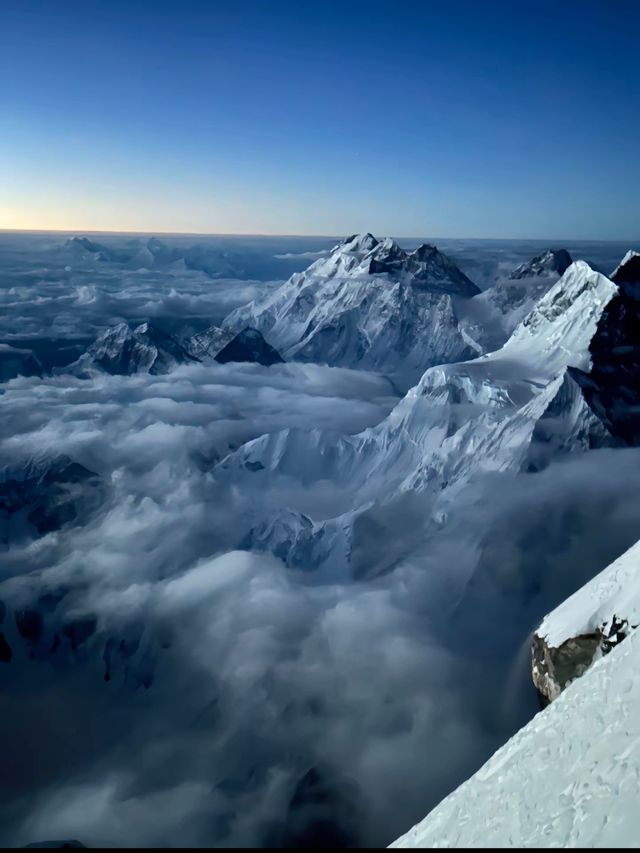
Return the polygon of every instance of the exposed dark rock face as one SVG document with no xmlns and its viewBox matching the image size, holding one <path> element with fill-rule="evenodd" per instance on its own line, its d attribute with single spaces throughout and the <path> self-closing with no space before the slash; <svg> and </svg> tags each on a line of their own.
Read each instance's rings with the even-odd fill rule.
<svg viewBox="0 0 640 853">
<path fill-rule="evenodd" d="M 532 678 L 543 706 L 554 700 L 570 682 L 584 673 L 591 664 L 600 646 L 602 638 L 601 633 L 597 632 L 569 639 L 558 648 L 549 647 L 543 638 L 534 634 L 532 646 Z"/>
<path fill-rule="evenodd" d="M 466 297 L 471 297 L 480 293 L 479 289 L 447 256 L 432 245 L 423 244 L 412 252 L 407 252 L 390 240 L 377 243 L 372 251 L 368 269 L 370 274 L 387 274 L 400 278 L 407 276 L 411 286 L 428 290 L 443 291 Z"/>
<path fill-rule="evenodd" d="M 606 655 L 627 636 L 631 627 L 626 619 L 622 619 L 614 615 L 610 623 L 604 623 L 596 631 L 579 635 L 568 639 L 558 647 L 549 646 L 544 638 L 534 633 L 532 644 L 532 678 L 539 695 L 543 707 L 552 701 L 574 680 L 582 675 L 598 657 Z"/>
<path fill-rule="evenodd" d="M 625 444 L 633 446 L 640 443 L 640 285 L 620 280 L 618 284 L 620 290 L 619 295 L 610 301 L 605 310 L 589 348 L 593 366 L 589 374 L 575 368 L 570 368 L 571 375 L 581 386 L 585 400 L 613 436 Z"/>
<path fill-rule="evenodd" d="M 631 251 L 625 257 L 618 267 L 614 270 L 610 277 L 616 284 L 640 284 L 640 253 Z"/>
<path fill-rule="evenodd" d="M 259 363 L 266 366 L 284 362 L 284 360 L 274 348 L 270 346 L 258 330 L 250 328 L 246 328 L 238 334 L 216 354 L 215 360 L 221 363 L 236 362 L 250 362 Z"/>
</svg>

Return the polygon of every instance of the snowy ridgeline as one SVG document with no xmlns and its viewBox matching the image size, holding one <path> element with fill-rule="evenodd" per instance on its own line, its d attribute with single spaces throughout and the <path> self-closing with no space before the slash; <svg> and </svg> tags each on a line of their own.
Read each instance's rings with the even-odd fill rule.
<svg viewBox="0 0 640 853">
<path fill-rule="evenodd" d="M 636 816 L 640 783 L 640 634 L 631 628 L 625 643 L 614 642 L 609 653 L 598 658 L 585 674 L 571 682 L 558 698 L 502 747 L 474 776 L 452 793 L 421 822 L 390 846 L 404 847 L 636 847 L 638 843 Z M 581 634 L 602 631 L 602 626 L 611 625 L 614 614 L 635 624 L 640 610 L 640 542 L 552 612 L 538 629 L 538 635 L 557 646 Z"/>
</svg>

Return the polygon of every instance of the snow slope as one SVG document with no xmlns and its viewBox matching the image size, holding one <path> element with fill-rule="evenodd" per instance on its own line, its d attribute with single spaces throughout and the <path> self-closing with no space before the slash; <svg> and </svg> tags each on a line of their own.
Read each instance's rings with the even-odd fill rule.
<svg viewBox="0 0 640 853">
<path fill-rule="evenodd" d="M 638 841 L 636 816 L 640 785 L 640 635 L 637 631 L 565 690 L 562 695 L 505 744 L 476 774 L 447 797 L 421 822 L 391 845 L 396 848 L 429 847 L 637 847 Z"/>
<path fill-rule="evenodd" d="M 476 353 L 458 326 L 454 298 L 467 299 L 480 291 L 445 255 L 432 246 L 423 245 L 409 254 L 388 238 L 381 242 L 368 234 L 352 236 L 335 246 L 328 257 L 319 259 L 304 272 L 295 274 L 267 298 L 236 310 L 225 319 L 223 326 L 236 332 L 248 327 L 258 329 L 286 360 L 295 359 L 327 363 L 331 365 L 365 368 L 402 376 L 408 387 L 428 366 L 463 359 Z"/>
<path fill-rule="evenodd" d="M 640 541 L 546 616 L 536 633 L 552 645 L 557 647 L 566 640 L 579 634 L 591 632 L 611 624 L 614 615 L 624 619 L 634 626 L 640 619 Z"/>
</svg>

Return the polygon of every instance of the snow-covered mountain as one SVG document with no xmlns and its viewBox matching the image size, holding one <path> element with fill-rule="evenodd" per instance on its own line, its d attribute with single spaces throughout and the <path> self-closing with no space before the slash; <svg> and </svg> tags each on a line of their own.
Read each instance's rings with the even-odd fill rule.
<svg viewBox="0 0 640 853">
<path fill-rule="evenodd" d="M 451 260 L 432 246 L 423 245 L 413 252 L 406 252 L 389 238 L 380 242 L 370 234 L 352 236 L 335 246 L 328 257 L 317 260 L 304 273 L 297 273 L 267 298 L 236 310 L 225 319 L 223 327 L 236 332 L 248 327 L 257 329 L 284 358 L 324 362 L 331 365 L 373 369 L 415 380 L 429 366 L 472 356 L 477 351 L 459 328 L 454 301 L 469 298 L 480 291 Z"/>
<path fill-rule="evenodd" d="M 619 295 L 618 286 L 583 262 L 576 262 L 543 298 L 500 350 L 475 359 L 430 368 L 382 423 L 357 435 L 339 437 L 322 431 L 302 432 L 289 429 L 252 440 L 221 462 L 218 474 L 242 483 L 244 477 L 267 483 L 281 475 L 305 483 L 325 479 L 337 482 L 351 494 L 355 508 L 349 516 L 365 511 L 369 501 L 391 498 L 406 491 L 429 492 L 435 496 L 435 513 L 440 516 L 471 476 L 480 472 L 512 470 L 537 470 L 553 457 L 615 442 L 605 423 L 589 406 L 572 371 L 587 375 L 592 366 L 590 347 L 599 333 L 607 305 Z M 290 515 L 282 523 L 292 525 L 291 535 L 295 539 L 301 534 Z"/>
<path fill-rule="evenodd" d="M 147 372 L 153 374 L 165 373 L 181 364 L 196 363 L 200 360 L 190 354 L 176 339 L 162 331 L 151 322 L 142 323 L 132 330 L 127 324 L 123 322 L 102 332 L 94 343 L 78 360 L 63 370 L 82 374 L 97 368 L 111 374 L 129 375 L 139 372 Z"/>
<path fill-rule="evenodd" d="M 505 278 L 498 277 L 493 285 L 459 307 L 461 325 L 468 335 L 485 351 L 490 351 L 502 345 L 535 305 L 565 272 L 572 262 L 569 253 L 562 249 L 547 251 L 518 266 Z"/>
<path fill-rule="evenodd" d="M 573 261 L 569 253 L 564 249 L 550 249 L 519 265 L 509 274 L 509 278 L 513 280 L 542 276 L 561 276 L 566 271 Z"/>
<path fill-rule="evenodd" d="M 201 272 L 216 279 L 225 276 L 237 276 L 239 270 L 220 252 L 209 253 L 205 247 L 195 245 L 178 247 L 170 245 L 155 237 L 131 240 L 126 244 L 118 246 L 117 250 L 83 236 L 75 236 L 66 240 L 61 249 L 73 260 L 100 264 L 107 263 L 117 264 L 128 269 L 139 270 L 158 270 L 172 273 L 189 272 Z"/>
<path fill-rule="evenodd" d="M 75 236 L 65 241 L 63 249 L 76 258 L 90 260 L 96 262 L 122 262 L 126 260 L 126 257 L 102 244 L 84 237 Z"/>
</svg>

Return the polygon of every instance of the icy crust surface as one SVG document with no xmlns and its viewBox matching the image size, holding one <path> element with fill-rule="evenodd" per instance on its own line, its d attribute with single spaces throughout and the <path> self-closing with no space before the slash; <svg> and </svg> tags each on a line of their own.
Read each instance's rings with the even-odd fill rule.
<svg viewBox="0 0 640 853">
<path fill-rule="evenodd" d="M 628 639 L 599 661 L 502 747 L 479 771 L 444 800 L 425 819 L 389 846 L 396 848 L 437 847 L 637 847 L 637 812 L 640 782 L 640 634 L 635 630 Z"/>
<path fill-rule="evenodd" d="M 640 620 L 640 541 L 546 616 L 536 633 L 551 647 L 557 648 L 568 639 L 600 630 L 610 625 L 614 616 L 628 621 L 630 625 L 636 626 Z"/>
</svg>

